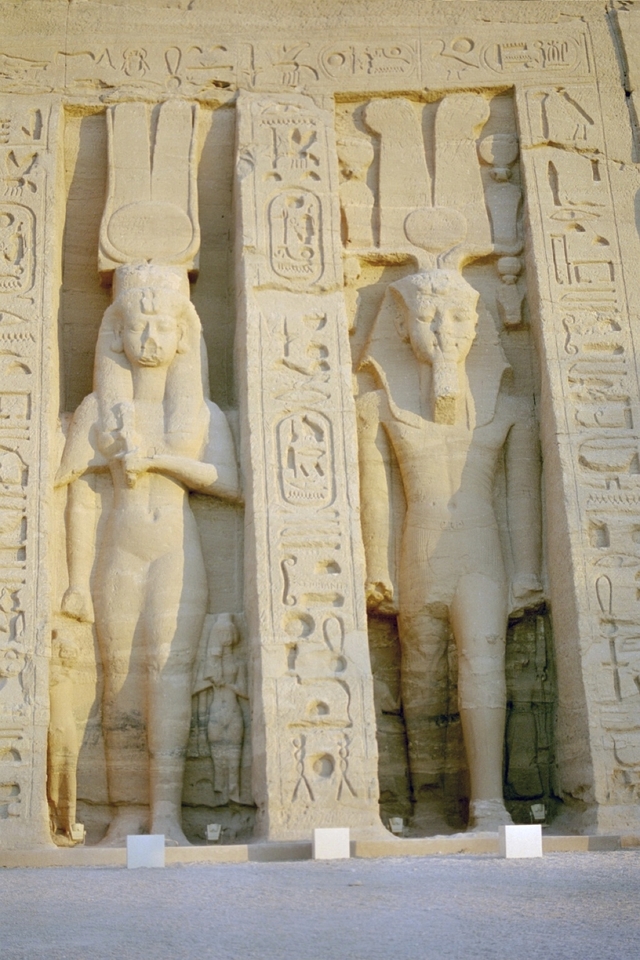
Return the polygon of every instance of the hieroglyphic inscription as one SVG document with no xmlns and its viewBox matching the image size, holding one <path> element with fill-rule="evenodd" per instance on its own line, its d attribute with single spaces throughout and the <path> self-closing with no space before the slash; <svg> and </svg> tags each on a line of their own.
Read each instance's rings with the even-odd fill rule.
<svg viewBox="0 0 640 960">
<path fill-rule="evenodd" d="M 236 42 L 196 42 L 156 43 L 129 44 L 115 42 L 96 46 L 74 47 L 59 50 L 47 59 L 27 59 L 0 52 L 0 89 L 6 92 L 18 90 L 23 93 L 28 89 L 42 92 L 65 91 L 74 96 L 91 96 L 103 101 L 130 97 L 132 93 L 145 95 L 150 99 L 178 93 L 185 96 L 204 97 L 234 85 L 238 55 Z"/>
<path fill-rule="evenodd" d="M 532 25 L 501 24 L 489 26 L 475 25 L 466 32 L 446 33 L 425 41 L 422 48 L 422 67 L 424 80 L 446 80 L 451 83 L 462 82 L 494 81 L 498 77 L 511 76 L 516 82 L 537 74 L 561 78 L 592 73 L 592 58 L 587 31 L 568 24 Z"/>
<path fill-rule="evenodd" d="M 576 554 L 586 566 L 584 595 L 577 601 L 585 619 L 580 629 L 601 651 L 597 667 L 591 658 L 585 668 L 585 680 L 601 723 L 603 749 L 595 752 L 596 780 L 607 786 L 599 800 L 623 804 L 640 796 L 640 739 L 636 731 L 640 714 L 640 642 L 637 625 L 640 608 L 640 384 L 637 376 L 608 169 L 603 161 L 604 145 L 595 86 L 573 84 L 566 87 L 529 88 L 523 96 L 527 107 L 528 141 L 538 149 L 528 152 L 525 161 L 530 192 L 537 192 L 539 221 L 534 232 L 546 259 L 547 273 L 541 279 L 542 297 L 550 302 L 542 308 L 543 336 L 556 339 L 560 374 L 557 384 L 557 402 L 566 413 L 569 444 L 565 469 L 575 477 L 575 500 L 570 497 Z"/>
<path fill-rule="evenodd" d="M 239 214 L 244 287 L 240 309 L 247 371 L 246 419 L 253 486 L 248 496 L 248 516 L 253 528 L 257 620 L 251 629 L 260 633 L 262 686 L 254 692 L 274 770 L 266 769 L 258 798 L 273 839 L 301 836 L 312 827 L 336 821 L 356 827 L 377 821 L 375 744 L 367 729 L 373 718 L 365 626 L 361 545 L 353 504 L 357 495 L 354 482 L 355 423 L 348 359 L 347 325 L 340 285 L 342 279 L 336 157 L 331 116 L 303 96 L 260 97 L 245 94 L 239 104 Z"/>
<path fill-rule="evenodd" d="M 349 781 L 349 757 L 344 744 L 345 732 L 353 727 L 351 704 L 354 676 L 345 652 L 346 629 L 353 630 L 352 570 L 345 533 L 344 499 L 339 472 L 342 452 L 334 447 L 336 398 L 342 394 L 339 361 L 338 327 L 342 319 L 335 309 L 322 314 L 295 316 L 293 301 L 289 298 L 289 311 L 284 321 L 272 312 L 264 318 L 274 348 L 272 369 L 283 417 L 276 413 L 275 441 L 283 506 L 280 517 L 279 544 L 281 591 L 279 605 L 288 672 L 278 682 L 283 709 L 280 720 L 291 732 L 291 772 L 296 774 L 290 795 L 292 804 L 344 802 L 348 797 L 358 799 L 358 788 L 353 786 L 345 793 L 345 783 Z M 293 405 L 295 412 L 285 413 Z"/>
<path fill-rule="evenodd" d="M 427 38 L 418 41 L 415 30 L 406 29 L 364 38 L 345 35 L 330 41 L 307 36 L 276 39 L 268 36 L 250 43 L 216 32 L 212 35 L 177 30 L 175 39 L 163 42 L 151 37 L 128 42 L 116 36 L 97 43 L 92 36 L 57 48 L 48 45 L 41 56 L 20 56 L 7 44 L 0 49 L 0 91 L 28 93 L 64 92 L 73 97 L 110 103 L 142 96 L 151 101 L 176 95 L 203 100 L 219 99 L 238 88 L 269 92 L 306 90 L 310 92 L 406 90 L 445 81 L 451 86 L 508 79 L 519 80 L 541 75 L 559 81 L 592 73 L 592 58 L 586 28 L 577 23 L 488 25 L 480 21 L 457 31 L 433 25 Z"/>
<path fill-rule="evenodd" d="M 41 571 L 42 477 L 46 475 L 47 443 L 42 441 L 43 431 L 51 433 L 45 410 L 40 403 L 50 331 L 49 323 L 55 315 L 49 295 L 49 281 L 56 282 L 53 246 L 46 231 L 54 229 L 53 217 L 44 215 L 55 185 L 55 146 L 57 135 L 57 106 L 18 97 L 4 101 L 0 137 L 0 780 L 6 795 L 0 795 L 0 816 L 7 816 L 7 845 L 13 843 L 30 820 L 33 839 L 46 831 L 43 799 L 45 779 L 42 759 L 46 752 L 46 690 L 37 690 L 35 663 L 45 652 L 35 630 L 42 614 L 37 571 Z M 29 68 L 34 77 L 40 76 L 44 66 Z"/>
</svg>

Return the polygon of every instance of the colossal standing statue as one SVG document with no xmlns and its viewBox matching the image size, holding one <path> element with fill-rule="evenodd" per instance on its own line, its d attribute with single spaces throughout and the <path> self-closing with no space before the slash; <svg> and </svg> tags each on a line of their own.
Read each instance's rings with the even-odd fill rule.
<svg viewBox="0 0 640 960">
<path fill-rule="evenodd" d="M 207 585 L 198 529 L 189 505 L 189 490 L 234 501 L 240 498 L 233 442 L 225 414 L 207 398 L 206 356 L 199 319 L 188 297 L 186 274 L 181 269 L 143 264 L 119 267 L 116 271 L 115 299 L 103 317 L 96 350 L 93 391 L 74 414 L 57 479 L 58 485 L 68 485 L 67 534 L 69 585 L 62 602 L 63 612 L 80 620 L 95 621 L 104 675 L 102 715 L 106 749 L 108 789 L 114 815 L 104 842 L 117 845 L 129 834 L 145 831 L 166 836 L 168 843 L 187 843 L 181 827 L 182 783 L 191 712 L 193 665 L 207 607 Z M 96 473 L 109 471 L 112 483 L 112 500 L 104 505 L 96 550 Z"/>
<path fill-rule="evenodd" d="M 390 285 L 375 323 L 364 361 L 378 387 L 358 399 L 364 539 L 367 552 L 369 605 L 384 610 L 397 609 L 401 650 L 402 701 L 408 736 L 415 826 L 428 833 L 444 826 L 440 794 L 444 766 L 448 683 L 447 643 L 451 631 L 457 647 L 459 708 L 470 775 L 470 826 L 486 830 L 511 821 L 503 803 L 502 780 L 506 705 L 505 638 L 509 611 L 540 603 L 540 465 L 536 423 L 530 401 L 511 390 L 509 372 L 491 318 L 486 314 L 478 335 L 478 294 L 456 269 L 423 269 Z M 394 597 L 389 565 L 389 530 L 394 520 L 389 507 L 389 491 L 377 434 L 382 425 L 400 469 L 406 503 L 398 569 L 398 597 Z M 505 463 L 509 536 L 514 576 L 509 587 L 494 499 L 495 478 L 502 457 Z"/>
</svg>

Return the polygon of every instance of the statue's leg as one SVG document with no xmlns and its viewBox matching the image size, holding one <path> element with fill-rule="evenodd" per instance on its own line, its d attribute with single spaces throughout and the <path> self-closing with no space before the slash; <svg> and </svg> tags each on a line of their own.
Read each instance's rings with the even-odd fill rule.
<svg viewBox="0 0 640 960">
<path fill-rule="evenodd" d="M 452 625 L 458 651 L 458 689 L 461 720 L 470 776 L 470 826 L 480 829 L 497 829 L 498 824 L 512 822 L 503 803 L 503 754 L 506 713 L 505 653 L 507 618 L 507 582 L 498 582 L 480 574 L 466 574 L 460 579 L 451 609 Z"/>
<path fill-rule="evenodd" d="M 223 806 L 227 804 L 229 799 L 229 771 L 227 750 L 225 745 L 219 739 L 211 743 L 210 749 L 212 760 L 214 777 L 213 781 L 214 801 L 216 806 Z"/>
<path fill-rule="evenodd" d="M 150 568 L 144 617 L 147 655 L 147 739 L 149 750 L 151 832 L 164 834 L 168 843 L 176 845 L 189 844 L 181 828 L 181 807 L 184 771 L 192 708 L 192 670 L 207 605 L 207 586 L 203 563 L 199 550 L 175 551 L 155 561 Z"/>
<path fill-rule="evenodd" d="M 103 686 L 102 721 L 106 753 L 109 799 L 115 814 L 102 844 L 115 846 L 125 844 L 127 835 L 142 833 L 148 826 L 148 771 L 144 708 L 145 701 L 144 642 L 139 622 L 146 574 L 146 565 L 126 552 L 115 548 L 101 570 L 93 593 L 97 631 L 103 668 Z"/>
<path fill-rule="evenodd" d="M 61 772 L 54 737 L 52 733 L 52 723 L 49 730 L 48 743 L 47 782 L 47 792 L 50 815 L 50 825 L 52 833 L 56 834 L 58 830 L 62 825 L 62 820 L 60 810 L 60 799 L 62 794 L 61 787 Z"/>
<path fill-rule="evenodd" d="M 417 614 L 399 616 L 399 631 L 402 653 L 401 674 L 403 710 L 408 740 L 410 772 L 414 804 L 413 827 L 421 833 L 435 833 L 449 828 L 444 818 L 443 788 L 446 742 L 446 716 L 448 708 L 448 669 L 447 646 L 449 634 L 447 611 L 443 606 L 441 617 L 425 609 Z"/>
<path fill-rule="evenodd" d="M 240 781 L 241 759 L 244 734 L 244 723 L 241 709 L 235 696 L 232 706 L 232 717 L 229 727 L 229 745 L 228 749 L 229 763 L 229 798 L 236 803 L 240 803 Z"/>
</svg>

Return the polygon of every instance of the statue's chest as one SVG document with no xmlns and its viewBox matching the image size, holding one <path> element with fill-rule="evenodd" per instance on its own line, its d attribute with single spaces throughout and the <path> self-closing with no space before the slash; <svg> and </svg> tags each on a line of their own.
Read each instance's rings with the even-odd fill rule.
<svg viewBox="0 0 640 960">
<path fill-rule="evenodd" d="M 450 491 L 459 489 L 465 476 L 491 476 L 495 467 L 496 457 L 504 442 L 504 430 L 501 424 L 495 422 L 470 430 L 464 425 L 445 425 L 424 421 L 419 427 L 395 422 L 390 431 L 394 449 L 403 477 L 411 488 L 446 489 Z"/>
<path fill-rule="evenodd" d="M 134 401 L 133 406 L 131 427 L 132 439 L 139 447 L 160 447 L 164 445 L 166 428 L 164 406 L 160 403 L 153 403 L 141 401 Z"/>
<path fill-rule="evenodd" d="M 466 459 L 470 449 L 475 442 L 477 431 L 470 430 L 464 426 L 452 425 L 442 425 L 424 420 L 419 426 L 408 425 L 401 423 L 394 423 L 391 428 L 392 439 L 398 456 L 402 459 L 427 456 L 431 459 L 449 462 Z"/>
</svg>

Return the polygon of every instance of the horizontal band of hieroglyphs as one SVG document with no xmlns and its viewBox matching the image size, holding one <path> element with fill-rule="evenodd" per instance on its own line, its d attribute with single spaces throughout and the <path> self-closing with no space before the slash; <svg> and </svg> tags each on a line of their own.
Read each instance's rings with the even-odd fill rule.
<svg viewBox="0 0 640 960">
<path fill-rule="evenodd" d="M 37 56 L 17 56 L 7 50 L 0 52 L 0 91 L 26 93 L 67 92 L 72 95 L 95 97 L 106 102 L 135 91 L 158 97 L 174 94 L 202 97 L 238 87 L 265 91 L 307 89 L 404 89 L 429 84 L 490 82 L 503 77 L 514 81 L 539 77 L 559 79 L 593 74 L 592 60 L 587 32 L 556 24 L 528 30 L 523 37 L 522 26 L 504 25 L 503 36 L 497 26 L 422 40 L 396 38 L 370 41 L 278 41 L 253 44 L 235 41 L 189 42 L 172 45 L 140 42 L 138 46 L 109 43 L 93 49 L 50 50 Z"/>
</svg>

